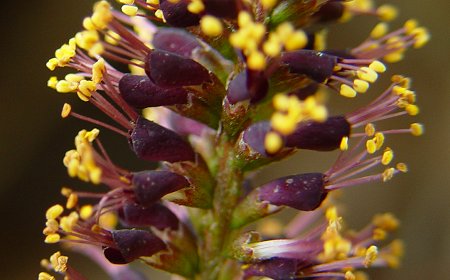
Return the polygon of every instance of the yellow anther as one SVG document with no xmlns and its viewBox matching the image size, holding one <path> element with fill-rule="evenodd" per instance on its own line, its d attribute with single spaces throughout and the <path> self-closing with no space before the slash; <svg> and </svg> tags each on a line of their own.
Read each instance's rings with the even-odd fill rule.
<svg viewBox="0 0 450 280">
<path fill-rule="evenodd" d="M 418 27 L 418 23 L 417 20 L 413 19 L 410 19 L 406 21 L 404 25 L 405 30 L 408 35 L 414 30 Z"/>
<path fill-rule="evenodd" d="M 280 135 L 274 132 L 271 132 L 267 133 L 264 140 L 265 140 L 265 148 L 267 152 L 273 154 L 279 151 L 283 146 L 283 141 Z"/>
<path fill-rule="evenodd" d="M 130 5 L 134 4 L 134 0 L 118 0 L 119 3 Z"/>
<path fill-rule="evenodd" d="M 197 14 L 201 12 L 206 8 L 201 0 L 192 0 L 188 5 L 187 9 L 192 13 Z"/>
<path fill-rule="evenodd" d="M 391 5 L 381 5 L 376 11 L 377 14 L 380 19 L 384 21 L 391 21 L 396 18 L 398 14 L 398 9 Z"/>
<path fill-rule="evenodd" d="M 326 49 L 327 35 L 327 31 L 328 30 L 324 29 L 320 31 L 315 33 L 314 44 L 314 50 L 321 51 Z"/>
<path fill-rule="evenodd" d="M 93 213 L 93 209 L 92 205 L 85 205 L 81 207 L 80 211 L 80 215 L 81 219 L 85 220 L 89 219 L 92 215 Z"/>
<path fill-rule="evenodd" d="M 369 154 L 371 154 L 375 153 L 377 149 L 376 148 L 376 144 L 374 140 L 375 139 L 371 139 L 366 141 L 366 149 Z"/>
<path fill-rule="evenodd" d="M 244 27 L 253 22 L 252 18 L 250 14 L 250 13 L 242 11 L 238 15 L 238 24 L 240 28 Z"/>
<path fill-rule="evenodd" d="M 425 28 L 421 27 L 414 30 L 413 29 L 412 35 L 416 36 L 415 37 L 415 41 L 413 45 L 414 48 L 420 48 L 424 46 L 430 39 L 430 37 L 431 37 L 429 33 Z"/>
<path fill-rule="evenodd" d="M 347 271 L 345 274 L 345 280 L 356 280 L 356 276 L 350 271 Z"/>
<path fill-rule="evenodd" d="M 274 96 L 273 101 L 273 105 L 276 110 L 283 111 L 287 111 L 289 107 L 289 103 L 290 101 L 289 97 L 284 94 L 278 94 Z"/>
<path fill-rule="evenodd" d="M 294 28 L 292 24 L 287 22 L 284 22 L 277 27 L 276 32 L 277 36 L 279 37 L 282 42 L 286 42 L 290 36 L 291 36 L 294 31 Z"/>
<path fill-rule="evenodd" d="M 373 70 L 367 67 L 361 67 L 360 70 L 357 71 L 357 76 L 361 79 L 366 81 L 372 83 L 376 81 L 378 77 L 378 74 Z"/>
<path fill-rule="evenodd" d="M 116 214 L 112 212 L 106 212 L 99 217 L 99 225 L 103 228 L 110 230 L 115 229 L 118 223 L 118 218 Z"/>
<path fill-rule="evenodd" d="M 96 128 L 92 129 L 92 130 L 85 133 L 84 138 L 88 140 L 89 142 L 93 142 L 98 136 L 100 132 L 100 130 Z"/>
<path fill-rule="evenodd" d="M 57 220 L 53 219 L 50 219 L 46 221 L 46 226 L 49 230 L 49 233 L 54 233 L 58 230 L 59 226 L 59 224 Z"/>
<path fill-rule="evenodd" d="M 310 118 L 318 122 L 325 122 L 328 116 L 328 112 L 325 106 L 321 106 L 321 105 L 312 110 L 310 113 Z"/>
<path fill-rule="evenodd" d="M 52 233 L 52 234 L 47 235 L 44 241 L 46 243 L 50 244 L 54 243 L 58 243 L 60 240 L 60 235 L 56 233 Z"/>
<path fill-rule="evenodd" d="M 382 73 L 386 71 L 386 66 L 382 63 L 379 61 L 376 60 L 372 62 L 369 66 L 369 68 L 373 70 L 378 73 Z"/>
<path fill-rule="evenodd" d="M 45 272 L 40 272 L 38 276 L 38 280 L 54 280 L 57 279 L 53 276 Z"/>
<path fill-rule="evenodd" d="M 62 273 L 66 272 L 67 268 L 68 258 L 67 256 L 59 256 L 57 259 L 57 265 L 53 267 L 56 272 L 62 272 Z"/>
<path fill-rule="evenodd" d="M 306 32 L 300 31 L 302 30 L 298 30 L 296 31 L 288 37 L 284 44 L 285 45 L 285 49 L 289 51 L 294 50 L 300 49 L 306 46 L 308 39 L 305 33 Z"/>
<path fill-rule="evenodd" d="M 56 89 L 56 86 L 58 81 L 56 76 L 51 76 L 53 77 L 50 77 L 47 83 L 47 86 L 51 88 Z"/>
<path fill-rule="evenodd" d="M 381 163 L 384 165 L 388 165 L 392 160 L 394 156 L 394 155 L 393 151 L 389 148 L 387 148 L 383 153 Z"/>
<path fill-rule="evenodd" d="M 364 265 L 365 267 L 369 267 L 376 259 L 378 256 L 378 249 L 377 247 L 372 245 L 367 249 L 364 261 Z"/>
<path fill-rule="evenodd" d="M 262 53 L 258 51 L 254 51 L 248 56 L 247 61 L 247 65 L 249 69 L 254 70 L 264 70 L 266 66 L 266 61 L 265 57 Z"/>
<path fill-rule="evenodd" d="M 84 76 L 80 75 L 81 74 L 77 74 L 69 73 L 71 74 L 67 74 L 64 79 L 67 81 L 77 83 L 84 79 Z"/>
<path fill-rule="evenodd" d="M 383 133 L 379 132 L 375 133 L 375 135 L 374 139 L 376 146 L 376 150 L 378 150 L 383 146 L 385 138 Z"/>
<path fill-rule="evenodd" d="M 383 22 L 379 23 L 371 30 L 370 37 L 374 39 L 377 39 L 382 37 L 388 33 L 389 28 L 387 24 Z"/>
<path fill-rule="evenodd" d="M 200 26 L 203 33 L 208 36 L 213 37 L 218 36 L 222 34 L 223 30 L 222 22 L 217 18 L 213 16 L 207 15 L 201 18 L 200 22 Z"/>
<path fill-rule="evenodd" d="M 375 215 L 372 221 L 373 225 L 384 230 L 388 231 L 392 231 L 396 230 L 399 226 L 400 223 L 398 219 L 391 213 L 382 213 L 384 214 L 379 214 Z"/>
<path fill-rule="evenodd" d="M 67 103 L 66 102 L 63 106 L 61 113 L 61 117 L 64 118 L 68 117 L 70 115 L 71 111 L 71 105 Z"/>
<path fill-rule="evenodd" d="M 101 2 L 97 2 L 94 6 L 94 12 L 91 18 L 91 20 L 93 24 L 97 29 L 101 30 L 106 29 L 109 23 L 112 19 L 113 17 L 111 12 L 111 8 L 110 4 L 106 1 L 99 1 Z"/>
<path fill-rule="evenodd" d="M 64 209 L 61 205 L 57 204 L 49 208 L 46 212 L 46 217 L 48 220 L 52 219 L 56 219 L 58 217 L 63 213 Z"/>
<path fill-rule="evenodd" d="M 124 5 L 121 7 L 121 11 L 125 14 L 129 16 L 136 16 L 138 11 L 138 7 L 133 5 Z"/>
<path fill-rule="evenodd" d="M 88 101 L 92 94 L 96 89 L 96 83 L 92 81 L 84 80 L 79 83 L 77 94 L 78 93 L 79 98 L 84 101 Z"/>
<path fill-rule="evenodd" d="M 67 209 L 71 209 L 75 207 L 77 205 L 78 201 L 78 197 L 75 193 L 71 193 L 68 198 L 66 203 L 66 207 Z"/>
<path fill-rule="evenodd" d="M 55 58 L 58 59 L 58 65 L 60 66 L 64 66 L 68 63 L 69 63 L 71 59 L 75 56 L 76 52 L 75 53 L 75 48 L 69 45 L 69 44 L 65 44 L 55 51 Z"/>
<path fill-rule="evenodd" d="M 386 239 L 387 235 L 387 232 L 384 230 L 379 228 L 375 228 L 372 235 L 372 239 L 377 240 L 377 241 Z"/>
<path fill-rule="evenodd" d="M 394 63 L 402 60 L 404 56 L 404 51 L 402 50 L 394 52 L 393 52 L 386 55 L 383 58 L 386 62 L 390 63 Z"/>
<path fill-rule="evenodd" d="M 419 112 L 419 107 L 416 105 L 412 104 L 408 104 L 407 106 L 406 104 L 405 110 L 409 115 L 414 116 L 418 114 Z"/>
<path fill-rule="evenodd" d="M 365 127 L 365 131 L 366 135 L 370 137 L 374 135 L 376 131 L 375 128 L 375 127 L 372 123 L 368 123 Z"/>
<path fill-rule="evenodd" d="M 156 17 L 163 20 L 165 23 L 164 15 L 162 11 L 163 10 L 157 9 L 159 10 L 156 10 L 154 14 L 155 16 Z"/>
<path fill-rule="evenodd" d="M 95 30 L 87 30 L 79 32 L 75 35 L 75 40 L 77 45 L 81 48 L 87 50 L 91 49 L 99 40 L 99 36 L 97 31 Z"/>
<path fill-rule="evenodd" d="M 296 120 L 292 118 L 285 114 L 277 112 L 272 115 L 271 120 L 271 126 L 276 130 L 279 132 L 284 135 L 288 135 L 292 133 L 294 131 L 297 124 Z"/>
<path fill-rule="evenodd" d="M 77 87 L 78 87 L 78 83 L 74 82 L 70 82 L 65 80 L 61 80 L 57 82 L 56 87 L 57 92 L 63 93 L 67 93 L 76 91 Z"/>
<path fill-rule="evenodd" d="M 96 27 L 92 21 L 90 17 L 87 17 L 83 19 L 82 25 L 84 29 L 89 30 L 95 30 L 96 28 Z"/>
<path fill-rule="evenodd" d="M 117 33 L 111 30 L 108 30 L 105 37 L 105 41 L 110 44 L 113 45 L 118 45 L 119 41 L 121 40 L 121 36 Z"/>
<path fill-rule="evenodd" d="M 58 59 L 54 58 L 50 58 L 46 64 L 46 67 L 50 70 L 52 71 L 55 70 L 58 65 Z"/>
<path fill-rule="evenodd" d="M 368 82 L 360 79 L 355 79 L 353 82 L 353 88 L 356 92 L 360 93 L 364 93 L 368 90 L 369 86 L 370 86 Z"/>
<path fill-rule="evenodd" d="M 103 78 L 103 76 L 106 71 L 105 60 L 102 58 L 100 58 L 97 62 L 93 64 L 92 69 L 92 81 L 97 84 L 101 82 Z"/>
<path fill-rule="evenodd" d="M 71 192 L 72 194 L 72 189 L 71 189 L 67 187 L 62 187 L 60 192 L 61 194 L 62 195 L 66 197 L 70 196 Z"/>
<path fill-rule="evenodd" d="M 411 134 L 415 136 L 419 136 L 423 134 L 424 130 L 423 125 L 419 123 L 412 123 L 410 126 Z"/>
<path fill-rule="evenodd" d="M 406 164 L 404 163 L 397 163 L 396 168 L 398 170 L 401 172 L 405 173 L 408 172 L 408 168 Z"/>
<path fill-rule="evenodd" d="M 356 96 L 357 94 L 357 92 L 351 87 L 345 84 L 341 84 L 340 90 L 340 94 L 343 96 L 348 98 L 352 98 Z"/>
<path fill-rule="evenodd" d="M 74 177 L 78 175 L 79 175 L 80 163 L 81 162 L 77 159 L 73 159 L 71 160 L 70 160 L 67 167 L 68 173 L 70 177 Z"/>
<path fill-rule="evenodd" d="M 77 223 L 79 219 L 79 215 L 75 212 L 71 212 L 70 215 L 66 216 L 61 218 L 60 225 L 61 229 L 65 231 L 66 232 L 72 232 L 73 228 Z"/>
<path fill-rule="evenodd" d="M 393 177 L 395 173 L 395 169 L 393 168 L 389 168 L 385 170 L 382 174 L 383 183 L 384 182 L 385 182 L 389 180 Z"/>
<path fill-rule="evenodd" d="M 277 3 L 279 1 L 275 0 L 261 0 L 260 2 L 262 6 L 265 10 L 269 10 L 273 8 Z"/>
<path fill-rule="evenodd" d="M 340 150 L 343 151 L 349 150 L 348 149 L 348 136 L 347 138 L 346 136 L 342 138 L 340 144 Z"/>
<path fill-rule="evenodd" d="M 89 178 L 91 182 L 95 184 L 99 184 L 101 183 L 101 179 L 102 171 L 100 168 L 94 168 L 90 170 L 89 171 Z"/>
<path fill-rule="evenodd" d="M 266 55 L 273 57 L 275 57 L 279 55 L 282 49 L 282 46 L 278 40 L 274 39 L 270 39 L 266 41 L 265 41 L 263 45 L 263 50 Z"/>
</svg>

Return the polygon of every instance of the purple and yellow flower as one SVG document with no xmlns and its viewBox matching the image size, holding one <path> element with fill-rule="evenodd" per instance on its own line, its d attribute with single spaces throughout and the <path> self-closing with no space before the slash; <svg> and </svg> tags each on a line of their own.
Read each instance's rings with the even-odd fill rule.
<svg viewBox="0 0 450 280">
<path fill-rule="evenodd" d="M 160 164 L 153 170 L 131 171 L 114 163 L 99 139 L 99 129 L 81 130 L 75 138 L 75 148 L 65 154 L 63 161 L 70 176 L 95 185 L 105 185 L 103 191 L 79 191 L 65 187 L 60 191 L 67 199 L 65 207 L 57 203 L 48 209 L 44 231 L 45 243 L 67 243 L 70 249 L 85 254 L 114 277 L 115 272 L 128 279 L 146 279 L 126 265 L 138 259 L 153 267 L 190 279 L 366 279 L 361 269 L 382 266 L 397 267 L 402 253 L 401 240 L 382 245 L 389 233 L 398 227 L 399 222 L 389 213 L 376 216 L 370 224 L 360 231 L 343 230 L 342 219 L 337 213 L 335 191 L 372 182 L 388 182 L 394 175 L 408 171 L 404 162 L 393 164 L 394 151 L 385 145 L 390 134 L 422 135 L 423 126 L 415 122 L 405 128 L 378 126 L 381 121 L 420 113 L 410 79 L 393 74 L 388 88 L 363 107 L 338 115 L 330 115 L 328 108 L 333 106 L 323 97 L 328 93 L 351 99 L 372 92 L 371 86 L 388 71 L 386 64 L 401 60 L 409 48 L 420 48 L 429 40 L 429 33 L 413 19 L 390 33 L 388 23 L 396 17 L 398 11 L 390 5 L 375 6 L 370 0 L 338 1 L 239 0 L 119 0 L 120 10 L 106 0 L 95 3 L 92 14 L 83 20 L 83 29 L 57 50 L 46 66 L 52 71 L 58 68 L 68 68 L 74 70 L 63 78 L 52 76 L 47 85 L 62 94 L 75 93 L 79 99 L 98 108 L 111 121 L 103 121 L 74 112 L 67 102 L 60 113 L 63 118 L 72 117 L 113 132 L 125 138 L 124 147 L 131 150 L 130 156 Z M 341 150 L 333 165 L 313 173 L 300 173 L 273 179 L 260 186 L 251 186 L 252 171 L 289 156 L 301 149 L 323 152 Z M 350 20 L 356 16 L 373 16 L 380 21 L 359 45 L 340 50 L 326 46 L 326 25 Z M 264 225 L 271 221 L 264 217 L 290 207 L 301 212 L 285 227 L 274 234 L 251 230 L 254 221 Z M 68 258 L 58 253 L 41 263 L 43 267 L 72 279 L 86 279 L 67 263 Z M 56 278 L 43 271 L 38 279 L 47 280 Z M 123 265 L 119 269 L 109 263 Z"/>
</svg>

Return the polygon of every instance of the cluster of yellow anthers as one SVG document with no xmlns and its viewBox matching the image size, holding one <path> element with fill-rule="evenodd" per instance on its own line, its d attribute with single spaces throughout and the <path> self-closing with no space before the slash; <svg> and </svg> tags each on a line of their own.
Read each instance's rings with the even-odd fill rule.
<svg viewBox="0 0 450 280">
<path fill-rule="evenodd" d="M 349 20 L 355 15 L 368 14 L 377 16 L 380 20 L 385 21 L 390 21 L 396 18 L 398 14 L 398 10 L 394 6 L 386 4 L 380 6 L 375 8 L 373 0 L 354 0 L 352 1 L 348 1 L 344 2 L 345 9 L 340 21 L 344 22 Z"/>
<path fill-rule="evenodd" d="M 383 55 L 383 60 L 389 63 L 394 63 L 403 59 L 405 52 L 409 46 L 409 42 L 403 36 L 414 38 L 412 45 L 415 48 L 421 48 L 429 41 L 430 35 L 426 28 L 419 25 L 417 21 L 413 19 L 409 19 L 403 26 L 403 32 L 393 36 L 387 36 L 387 40 L 383 40 L 389 31 L 388 23 L 382 22 L 378 23 L 372 30 L 370 34 L 370 40 L 364 44 L 364 47 L 359 49 L 360 51 L 365 50 L 369 51 L 378 47 L 382 44 L 384 45 L 386 49 L 395 50 L 384 56 Z"/>
<path fill-rule="evenodd" d="M 67 151 L 63 160 L 64 165 L 67 167 L 68 173 L 71 177 L 77 177 L 82 180 L 87 182 L 91 182 L 95 184 L 100 184 L 102 171 L 96 164 L 94 158 L 94 152 L 91 143 L 95 140 L 99 133 L 99 129 L 94 129 L 90 131 L 81 130 L 75 138 L 75 143 L 76 149 L 74 149 Z"/>
<path fill-rule="evenodd" d="M 90 80 L 86 80 L 84 76 L 79 74 L 67 74 L 63 80 L 58 80 L 56 76 L 52 76 L 47 83 L 49 87 L 54 89 L 58 92 L 63 93 L 75 92 L 82 101 L 88 101 L 92 95 L 97 89 L 97 85 L 102 81 L 104 73 L 106 72 L 106 68 L 104 59 L 100 58 L 97 62 L 93 64 L 92 69 L 92 76 Z"/>
<path fill-rule="evenodd" d="M 275 110 L 271 118 L 271 126 L 274 131 L 267 133 L 265 140 L 265 147 L 269 153 L 274 153 L 278 151 L 282 148 L 283 142 L 281 135 L 288 135 L 294 132 L 295 129 L 298 124 L 303 121 L 310 120 L 321 122 L 325 121 L 327 117 L 327 111 L 325 106 L 319 102 L 315 96 L 309 96 L 306 100 L 302 101 L 295 96 L 288 96 L 285 94 L 276 94 L 273 99 L 273 106 Z"/>
<path fill-rule="evenodd" d="M 74 227 L 81 221 L 85 221 L 92 218 L 95 210 L 92 205 L 87 204 L 82 206 L 78 205 L 78 197 L 71 189 L 63 187 L 60 192 L 65 196 L 68 197 L 66 205 L 66 210 L 76 209 L 65 216 L 61 215 L 64 213 L 64 207 L 58 204 L 51 206 L 46 212 L 46 226 L 42 232 L 46 236 L 45 243 L 58 243 L 61 239 L 60 232 L 63 232 L 70 239 L 78 239 L 74 236 L 70 236 L 70 233 L 74 231 Z M 114 229 L 118 222 L 117 216 L 112 212 L 106 212 L 99 215 L 97 223 L 94 223 L 91 229 L 94 233 L 101 228 L 108 229 Z"/>
<path fill-rule="evenodd" d="M 51 255 L 49 259 L 42 259 L 41 262 L 41 266 L 47 270 L 65 274 L 68 268 L 67 265 L 68 261 L 68 257 L 63 255 L 59 252 L 59 251 Z M 39 280 L 55 280 L 56 278 L 48 273 L 46 272 L 41 272 L 38 277 Z"/>
<path fill-rule="evenodd" d="M 238 16 L 238 23 L 239 29 L 232 33 L 229 38 L 230 42 L 234 47 L 242 50 L 247 57 L 247 65 L 249 69 L 256 70 L 263 70 L 266 66 L 266 57 L 277 57 L 283 49 L 290 51 L 303 48 L 307 43 L 307 37 L 303 30 L 295 30 L 291 23 L 284 23 L 280 25 L 273 31 L 269 33 L 267 37 L 265 36 L 266 30 L 266 26 L 262 23 L 255 23 L 249 13 L 245 12 L 240 12 Z M 263 46 L 261 50 L 259 46 Z"/>
<path fill-rule="evenodd" d="M 367 67 L 361 67 L 355 72 L 357 79 L 354 79 L 352 87 L 346 84 L 342 84 L 340 88 L 340 94 L 345 97 L 351 98 L 355 97 L 359 93 L 365 93 L 369 89 L 370 83 L 374 83 L 378 78 L 378 73 L 382 73 L 386 71 L 386 66 L 382 62 L 375 60 Z M 341 65 L 340 67 L 338 63 L 335 70 L 339 72 Z"/>
</svg>

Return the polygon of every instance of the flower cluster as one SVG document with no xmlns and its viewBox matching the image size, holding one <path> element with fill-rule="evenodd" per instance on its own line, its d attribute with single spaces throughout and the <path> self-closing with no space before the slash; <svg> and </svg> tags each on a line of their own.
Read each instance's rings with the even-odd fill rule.
<svg viewBox="0 0 450 280">
<path fill-rule="evenodd" d="M 396 18 L 397 10 L 389 5 L 375 6 L 371 0 L 338 1 L 257 0 L 119 0 L 120 11 L 107 1 L 95 2 L 92 14 L 83 20 L 83 29 L 58 49 L 47 63 L 48 69 L 69 68 L 75 70 L 61 79 L 54 75 L 49 79 L 48 86 L 63 94 L 74 93 L 83 101 L 96 107 L 112 121 L 106 122 L 76 113 L 67 102 L 60 113 L 63 118 L 72 117 L 111 131 L 124 138 L 136 158 L 160 164 L 155 170 L 132 171 L 115 164 L 99 139 L 100 129 L 82 130 L 75 136 L 75 147 L 65 154 L 63 161 L 70 176 L 92 184 L 105 186 L 104 191 L 79 191 L 65 187 L 60 192 L 67 200 L 64 206 L 57 204 L 46 210 L 45 243 L 65 243 L 72 250 L 83 253 L 97 263 L 115 279 L 146 279 L 127 265 L 137 259 L 153 267 L 190 279 L 366 279 L 365 274 L 358 270 L 372 266 L 398 267 L 402 251 L 401 240 L 383 245 L 389 233 L 398 227 L 399 222 L 389 213 L 377 215 L 369 225 L 359 231 L 344 230 L 334 193 L 338 190 L 371 182 L 388 182 L 394 175 L 408 171 L 403 162 L 393 163 L 394 151 L 384 143 L 390 134 L 422 135 L 423 125 L 414 122 L 407 128 L 386 127 L 376 128 L 381 121 L 406 115 L 415 116 L 419 111 L 410 78 L 392 74 L 390 85 L 365 106 L 341 115 L 330 115 L 325 95 L 337 93 L 345 98 L 352 98 L 370 91 L 370 85 L 388 70 L 385 64 L 400 61 L 409 47 L 420 48 L 430 39 L 427 30 L 410 19 L 401 27 L 389 33 L 388 22 Z M 301 149 L 325 152 L 341 150 L 334 164 L 315 173 L 302 173 L 275 179 L 260 186 L 251 186 L 252 171 L 287 157 Z M 347 21 L 356 16 L 377 17 L 380 22 L 359 45 L 340 50 L 326 47 L 326 27 L 330 24 Z M 58 252 L 40 264 L 48 270 L 63 274 L 68 279 L 86 279 L 68 263 L 68 258 Z M 301 212 L 285 227 L 267 216 L 291 207 Z M 42 272 L 38 277 L 42 280 L 56 279 L 50 273 Z"/>
</svg>

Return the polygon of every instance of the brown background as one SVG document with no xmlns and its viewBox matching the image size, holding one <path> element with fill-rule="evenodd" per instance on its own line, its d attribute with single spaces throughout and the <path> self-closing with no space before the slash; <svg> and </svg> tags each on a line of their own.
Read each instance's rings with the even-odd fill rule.
<svg viewBox="0 0 450 280">
<path fill-rule="evenodd" d="M 62 121 L 58 116 L 63 103 L 69 99 L 76 109 L 91 115 L 96 112 L 73 98 L 69 98 L 56 94 L 46 87 L 46 82 L 50 74 L 43 65 L 58 47 L 80 28 L 82 17 L 90 12 L 91 1 L 69 0 L 45 0 L 41 1 L 7 1 L 13 3 L 2 3 L 1 54 L 0 110 L 2 123 L 0 153 L 1 164 L 0 207 L 2 226 L 0 233 L 0 267 L 2 279 L 36 279 L 39 268 L 39 259 L 45 257 L 58 248 L 43 244 L 41 232 L 46 207 L 58 201 L 62 201 L 58 194 L 59 187 L 67 184 L 76 188 L 90 187 L 68 178 L 61 162 L 64 152 L 73 146 L 73 137 L 84 125 L 72 120 Z M 420 138 L 389 136 L 389 141 L 395 150 L 399 160 L 409 163 L 411 172 L 384 185 L 356 187 L 348 191 L 344 199 L 346 206 L 345 214 L 350 225 L 356 227 L 364 225 L 375 212 L 392 211 L 402 220 L 402 226 L 398 234 L 407 242 L 407 255 L 400 270 L 379 270 L 370 272 L 374 279 L 443 279 L 450 276 L 448 265 L 450 261 L 449 160 L 449 94 L 450 84 L 449 75 L 450 23 L 448 15 L 450 5 L 447 0 L 422 1 L 418 0 L 402 1 L 389 1 L 400 7 L 401 16 L 393 25 L 398 26 L 412 15 L 429 28 L 433 36 L 431 43 L 421 50 L 408 52 L 406 60 L 390 67 L 390 74 L 401 73 L 414 78 L 414 87 L 419 95 L 419 104 L 422 110 L 416 120 L 426 124 L 426 135 Z M 256 182 L 264 182 L 279 175 L 311 171 L 324 171 L 329 166 L 333 155 L 302 152 L 290 161 L 275 165 L 258 177 Z M 370 20 L 358 20 L 348 24 L 339 26 L 331 31 L 332 46 L 339 47 L 351 46 L 362 40 L 374 23 Z M 114 157 L 124 166 L 132 166 L 136 161 L 125 162 L 129 152 L 123 138 L 111 137 L 106 142 Z M 104 279 L 96 269 L 90 271 L 91 266 L 76 256 L 73 261 L 92 279 Z M 351 102 L 334 98 L 342 107 L 353 106 Z M 386 76 L 379 84 L 385 86 L 388 80 Z M 151 279 L 161 279 L 161 275 Z"/>
</svg>

